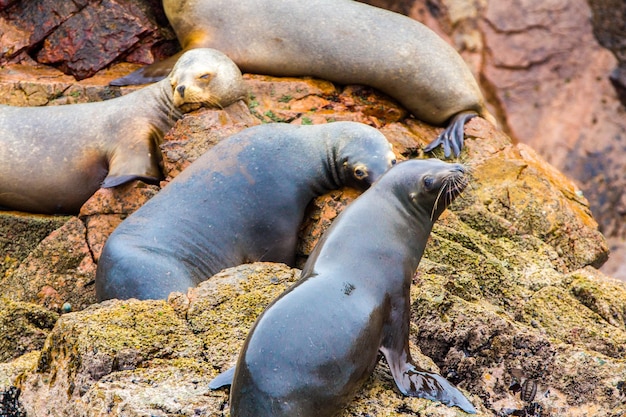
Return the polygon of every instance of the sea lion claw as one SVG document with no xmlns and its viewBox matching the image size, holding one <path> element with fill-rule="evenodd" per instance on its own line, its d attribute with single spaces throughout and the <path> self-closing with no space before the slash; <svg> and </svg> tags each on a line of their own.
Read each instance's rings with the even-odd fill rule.
<svg viewBox="0 0 626 417">
<path fill-rule="evenodd" d="M 400 381 L 396 380 L 399 389 L 406 395 L 438 401 L 448 406 L 456 406 L 468 413 L 475 414 L 476 410 L 470 402 L 460 391 L 444 378 L 439 375 L 414 366 L 412 366 L 403 372 Z"/>
<path fill-rule="evenodd" d="M 236 368 L 234 366 L 216 376 L 214 379 L 209 382 L 209 389 L 216 390 L 228 386 L 232 385 L 232 383 Z"/>
<path fill-rule="evenodd" d="M 465 111 L 457 114 L 452 118 L 449 124 L 441 134 L 434 140 L 424 147 L 424 152 L 430 152 L 439 146 L 443 145 L 445 158 L 449 158 L 452 153 L 454 153 L 455 157 L 459 157 L 464 144 L 464 127 L 465 123 L 474 117 L 476 117 L 478 114 L 472 111 Z"/>
</svg>

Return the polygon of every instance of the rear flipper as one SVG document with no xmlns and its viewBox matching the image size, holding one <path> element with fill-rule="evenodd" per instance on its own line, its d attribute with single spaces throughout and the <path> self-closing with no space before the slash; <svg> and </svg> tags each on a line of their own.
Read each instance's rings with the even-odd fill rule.
<svg viewBox="0 0 626 417">
<path fill-rule="evenodd" d="M 162 61 L 154 63 L 139 69 L 123 77 L 110 81 L 108 85 L 115 86 L 139 85 L 151 83 L 159 81 L 167 77 L 173 68 L 178 59 L 183 54 L 180 52 Z"/>
<path fill-rule="evenodd" d="M 220 374 L 209 383 L 209 389 L 216 390 L 228 386 L 232 385 L 232 383 L 236 368 L 233 367 Z"/>
<path fill-rule="evenodd" d="M 443 145 L 445 158 L 449 158 L 452 151 L 457 158 L 460 154 L 464 143 L 464 126 L 466 122 L 478 115 L 475 111 L 465 111 L 457 114 L 452 118 L 448 126 L 439 136 L 424 148 L 424 152 L 430 152 L 439 146 Z"/>
</svg>

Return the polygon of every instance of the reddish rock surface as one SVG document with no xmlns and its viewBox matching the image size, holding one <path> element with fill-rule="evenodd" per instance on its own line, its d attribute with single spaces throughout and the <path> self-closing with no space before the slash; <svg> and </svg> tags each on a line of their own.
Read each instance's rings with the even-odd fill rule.
<svg viewBox="0 0 626 417">
<path fill-rule="evenodd" d="M 166 20 L 159 0 L 93 0 L 71 1 L 31 0 L 0 3 L 0 64 L 10 62 L 29 61 L 33 59 L 39 63 L 52 65 L 80 80 L 89 77 L 122 57 L 129 62 L 147 64 L 172 54 L 177 50 L 178 44 Z"/>
</svg>

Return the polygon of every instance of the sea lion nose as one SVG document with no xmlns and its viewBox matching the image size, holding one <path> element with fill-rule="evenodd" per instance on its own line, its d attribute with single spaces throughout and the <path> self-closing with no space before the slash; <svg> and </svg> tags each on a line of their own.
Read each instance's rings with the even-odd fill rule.
<svg viewBox="0 0 626 417">
<path fill-rule="evenodd" d="M 466 173 L 466 169 L 463 165 L 459 164 L 455 164 L 451 171 L 455 172 Z"/>
<path fill-rule="evenodd" d="M 183 85 L 179 85 L 176 89 L 181 98 L 184 98 L 184 94 L 185 90 L 186 87 Z"/>
</svg>

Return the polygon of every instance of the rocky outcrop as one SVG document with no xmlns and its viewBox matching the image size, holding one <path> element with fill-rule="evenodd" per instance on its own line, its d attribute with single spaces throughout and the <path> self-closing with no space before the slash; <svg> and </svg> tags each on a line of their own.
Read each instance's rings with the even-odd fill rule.
<svg viewBox="0 0 626 417">
<path fill-rule="evenodd" d="M 437 222 L 412 288 L 411 340 L 413 353 L 422 366 L 439 371 L 468 394 L 482 415 L 518 415 L 523 412 L 546 416 L 615 416 L 625 412 L 623 399 L 626 328 L 626 286 L 594 269 L 607 259 L 607 246 L 591 214 L 587 200 L 575 185 L 525 144 L 516 145 L 483 119 L 472 119 L 466 127 L 467 141 L 461 160 L 473 168 L 473 184 Z M 6 316 L 22 320 L 4 320 L 14 334 L 30 335 L 16 344 L 1 345 L 0 390 L 15 400 L 12 409 L 34 417 L 48 413 L 71 416 L 136 415 L 224 415 L 228 409 L 227 391 L 208 391 L 207 381 L 233 364 L 254 317 L 298 276 L 300 271 L 275 264 L 250 264 L 225 271 L 185 294 L 173 293 L 167 301 L 111 301 L 95 305 L 93 289 L 94 268 L 105 239 L 115 226 L 160 189 L 137 182 L 119 188 L 99 191 L 83 207 L 79 217 L 57 217 L 4 213 L 8 222 L 33 224 L 3 243 L 8 248 L 13 241 L 31 242 L 4 269 L 0 284 Z M 226 136 L 262 122 L 320 123 L 354 119 L 380 128 L 401 158 L 425 157 L 420 149 L 441 130 L 407 117 L 405 112 L 390 100 L 368 88 L 337 86 L 324 81 L 245 75 L 250 94 L 247 105 L 241 101 L 223 110 L 203 109 L 185 116 L 167 136 L 162 146 L 166 175 L 172 179 L 197 157 Z M 343 415 L 457 415 L 458 411 L 427 400 L 402 397 L 395 389 L 386 364 L 381 363 Z M 357 194 L 347 188 L 321 197 L 312 202 L 300 235 L 300 266 L 326 227 Z M 31 235 L 35 224 L 56 220 L 47 235 Z M 515 387 L 527 387 L 523 398 Z"/>
</svg>

